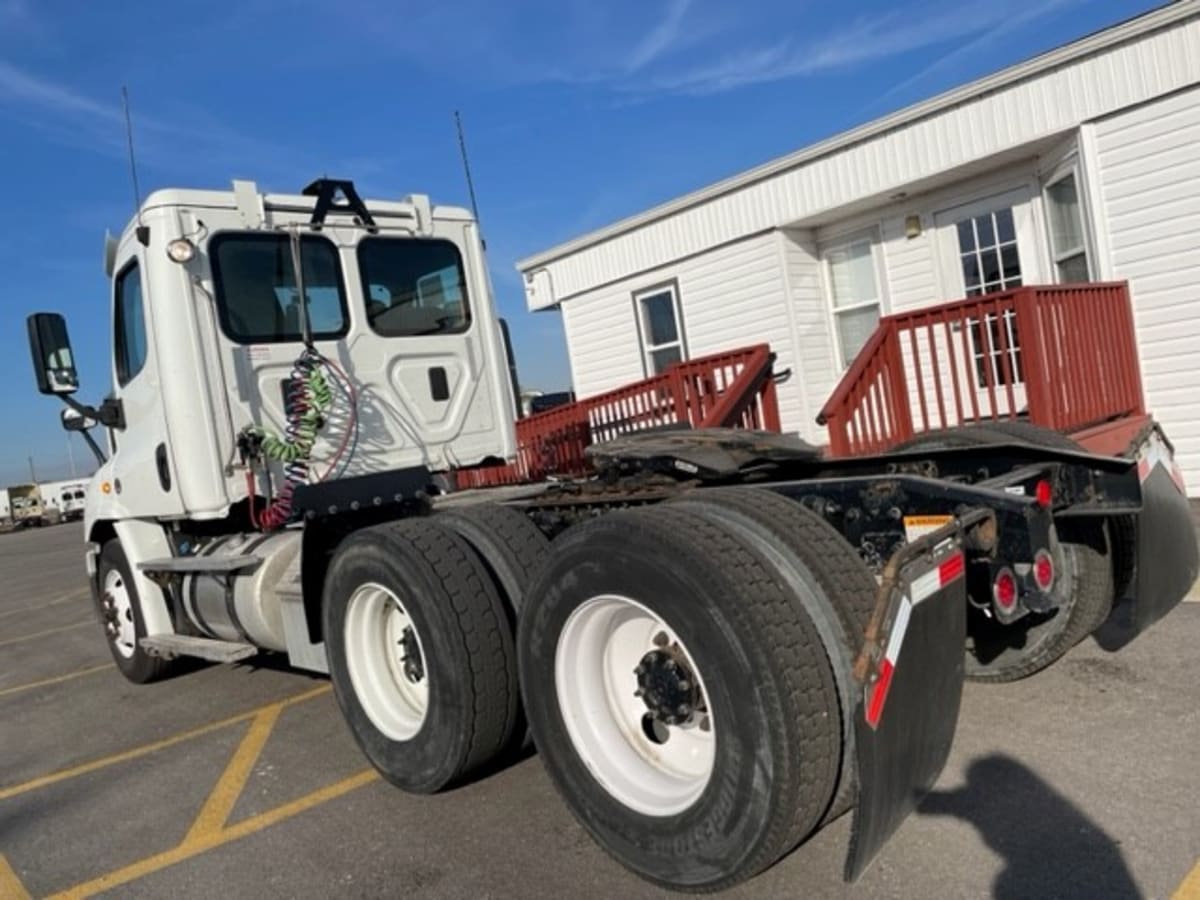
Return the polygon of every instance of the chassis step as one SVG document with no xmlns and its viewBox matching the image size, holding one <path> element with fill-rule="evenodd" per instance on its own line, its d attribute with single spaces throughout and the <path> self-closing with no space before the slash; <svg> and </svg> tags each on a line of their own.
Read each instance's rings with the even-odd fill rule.
<svg viewBox="0 0 1200 900">
<path fill-rule="evenodd" d="M 262 557 L 251 555 L 205 557 L 201 556 L 190 556 L 170 557 L 145 561 L 138 564 L 139 570 L 149 573 L 194 574 L 229 574 L 257 567 L 262 561 Z"/>
<path fill-rule="evenodd" d="M 258 654 L 258 648 L 251 644 L 218 640 L 196 636 L 172 634 L 161 634 L 141 638 L 140 646 L 150 655 L 169 659 L 181 656 L 196 657 L 220 663 L 234 662 Z"/>
</svg>

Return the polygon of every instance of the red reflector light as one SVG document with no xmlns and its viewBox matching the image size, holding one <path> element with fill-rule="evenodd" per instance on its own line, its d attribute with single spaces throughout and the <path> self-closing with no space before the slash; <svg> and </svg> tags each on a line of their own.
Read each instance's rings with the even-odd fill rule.
<svg viewBox="0 0 1200 900">
<path fill-rule="evenodd" d="M 1035 492 L 1036 501 L 1038 505 L 1044 508 L 1050 507 L 1053 499 L 1053 492 L 1051 483 L 1047 480 L 1043 479 L 1038 481 L 1036 485 Z"/>
<path fill-rule="evenodd" d="M 1035 582 L 1040 590 L 1047 591 L 1053 584 L 1055 576 L 1054 562 L 1050 553 L 1044 549 L 1037 551 L 1034 562 L 1033 571 Z"/>
<path fill-rule="evenodd" d="M 1010 569 L 1004 568 L 996 574 L 993 584 L 993 597 L 996 604 L 1000 609 L 1006 612 L 1011 611 L 1016 605 L 1018 589 L 1015 576 Z"/>
</svg>

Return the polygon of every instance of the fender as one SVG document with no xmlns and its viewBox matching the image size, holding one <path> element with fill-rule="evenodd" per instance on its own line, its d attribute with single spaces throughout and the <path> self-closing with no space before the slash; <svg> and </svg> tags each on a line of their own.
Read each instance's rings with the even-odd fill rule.
<svg viewBox="0 0 1200 900">
<path fill-rule="evenodd" d="M 173 556 L 173 551 L 164 529 L 160 524 L 151 520 L 127 519 L 114 522 L 113 526 L 131 567 L 140 603 L 140 607 L 147 636 L 175 633 L 167 601 L 162 589 L 139 569 L 138 564 L 143 561 Z"/>
</svg>

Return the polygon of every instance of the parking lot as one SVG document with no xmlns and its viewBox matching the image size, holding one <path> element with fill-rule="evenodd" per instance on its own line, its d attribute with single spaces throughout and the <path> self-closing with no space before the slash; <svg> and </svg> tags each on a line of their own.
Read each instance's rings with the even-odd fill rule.
<svg viewBox="0 0 1200 900">
<path fill-rule="evenodd" d="M 171 681 L 144 687 L 125 683 L 113 666 L 85 590 L 78 524 L 0 536 L 0 863 L 0 898 L 32 896 L 415 897 L 647 897 L 661 894 L 627 873 L 596 847 L 559 801 L 536 756 L 441 797 L 408 797 L 374 777 L 342 724 L 328 684 L 266 656 L 241 665 L 200 667 Z M 840 874 L 850 823 L 845 816 L 765 874 L 729 894 L 744 897 L 1200 897 L 1200 780 L 1196 778 L 1200 730 L 1200 681 L 1194 675 L 1200 644 L 1200 604 L 1191 602 L 1119 655 L 1109 655 L 1087 642 L 1048 672 L 1012 686 L 968 686 L 952 758 L 937 788 L 856 886 L 842 885 Z"/>
</svg>

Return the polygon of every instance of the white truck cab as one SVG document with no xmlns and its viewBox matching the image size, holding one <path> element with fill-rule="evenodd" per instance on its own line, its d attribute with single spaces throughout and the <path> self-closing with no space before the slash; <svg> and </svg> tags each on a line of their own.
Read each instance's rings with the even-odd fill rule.
<svg viewBox="0 0 1200 900">
<path fill-rule="evenodd" d="M 100 490 L 90 492 L 88 522 L 141 518 L 223 519 L 248 493 L 237 441 L 247 426 L 282 435 L 286 430 L 285 385 L 305 344 L 291 246 L 298 237 L 313 347 L 356 385 L 357 409 L 351 412 L 345 397 L 336 398 L 312 453 L 315 466 L 332 459 L 353 427 L 338 467 L 342 476 L 422 465 L 432 472 L 514 455 L 513 396 L 477 225 L 463 209 L 431 205 L 425 196 L 363 204 L 348 183 L 319 181 L 298 195 L 263 194 L 250 182 L 235 182 L 232 191 L 164 190 L 150 195 L 123 234 L 106 247 L 106 264 L 112 280 L 113 404 L 119 406 L 125 426 L 111 429 L 113 454 L 94 479 Z"/>
</svg>

